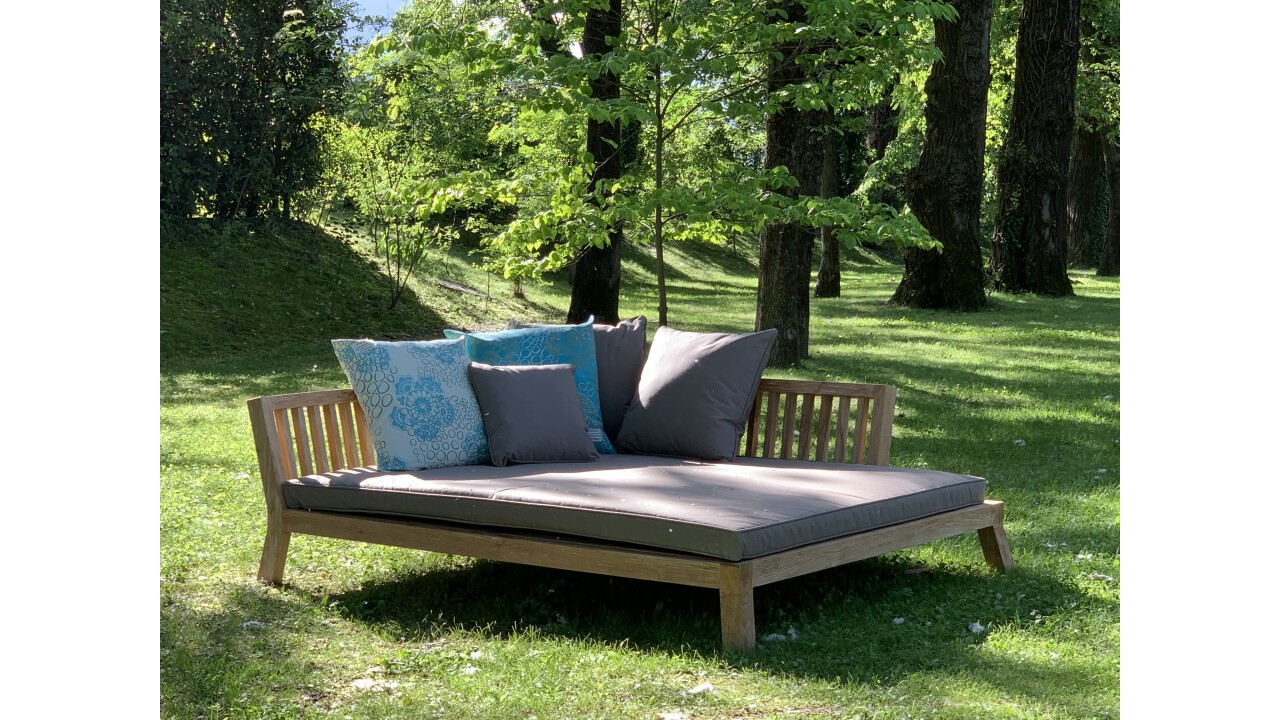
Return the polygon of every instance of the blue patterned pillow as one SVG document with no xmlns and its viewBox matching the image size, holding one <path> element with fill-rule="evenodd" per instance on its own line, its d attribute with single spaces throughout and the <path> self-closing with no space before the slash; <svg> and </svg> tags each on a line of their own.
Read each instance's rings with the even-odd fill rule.
<svg viewBox="0 0 1280 720">
<path fill-rule="evenodd" d="M 470 359 L 476 362 L 499 366 L 516 365 L 545 365 L 566 363 L 574 366 L 574 378 L 588 431 L 598 453 L 613 454 L 615 450 L 604 432 L 600 406 L 593 318 L 589 318 L 586 322 L 578 325 L 524 328 L 494 332 L 465 333 L 447 328 L 444 333 L 447 338 L 465 338 Z"/>
<path fill-rule="evenodd" d="M 368 340 L 332 340 L 334 350 L 366 415 L 379 470 L 402 471 L 484 463 L 489 461 L 489 450 L 480 410 L 467 374 L 468 358 L 464 342 L 457 340 L 410 342 L 388 342 Z"/>
</svg>

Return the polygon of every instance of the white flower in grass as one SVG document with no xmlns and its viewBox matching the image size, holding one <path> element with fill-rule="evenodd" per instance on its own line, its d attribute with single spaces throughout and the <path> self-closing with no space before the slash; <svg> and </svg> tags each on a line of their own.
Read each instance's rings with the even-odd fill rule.
<svg viewBox="0 0 1280 720">
<path fill-rule="evenodd" d="M 1076 555 L 1076 560 L 1092 560 L 1094 556 L 1092 553 L 1081 552 Z"/>
<path fill-rule="evenodd" d="M 685 691 L 685 694 L 692 695 L 698 695 L 712 692 L 714 688 L 711 683 L 703 683 Z"/>
<path fill-rule="evenodd" d="M 468 656 L 474 660 L 481 659 L 485 657 L 483 651 L 474 651 Z"/>
<path fill-rule="evenodd" d="M 1025 440 L 1021 439 L 1015 439 L 1013 442 L 1014 445 L 1020 447 L 1024 447 L 1026 444 Z"/>
<path fill-rule="evenodd" d="M 1094 573 L 1089 576 L 1091 580 L 1098 580 L 1106 582 L 1112 582 L 1115 580 L 1112 577 L 1101 573 Z"/>
<path fill-rule="evenodd" d="M 901 617 L 895 617 L 892 622 L 899 625 L 904 623 L 905 622 L 905 618 Z"/>
<path fill-rule="evenodd" d="M 1105 401 L 1109 401 L 1113 399 L 1113 395 L 1106 395 L 1101 398 Z"/>
<path fill-rule="evenodd" d="M 984 632 L 987 628 L 978 622 L 974 622 L 969 625 L 969 631 L 976 634 Z"/>
<path fill-rule="evenodd" d="M 461 674 L 469 676 L 477 673 L 479 668 L 469 665 L 461 669 Z"/>
</svg>

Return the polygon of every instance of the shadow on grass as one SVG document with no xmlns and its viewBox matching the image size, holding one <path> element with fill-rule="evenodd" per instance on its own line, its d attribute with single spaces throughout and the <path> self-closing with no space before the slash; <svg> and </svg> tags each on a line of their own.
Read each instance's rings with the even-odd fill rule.
<svg viewBox="0 0 1280 720">
<path fill-rule="evenodd" d="M 973 566 L 920 568 L 897 556 L 872 559 L 756 589 L 757 635 L 781 634 L 789 639 L 762 643 L 747 655 L 721 649 L 718 594 L 713 590 L 484 561 L 367 584 L 361 589 L 328 597 L 347 618 L 412 642 L 426 641 L 453 627 L 501 639 L 515 632 L 533 629 L 545 636 L 626 645 L 652 651 L 720 656 L 729 667 L 754 667 L 782 675 L 800 675 L 824 680 L 879 684 L 897 682 L 922 671 L 982 675 L 981 663 L 975 668 L 974 649 L 986 641 L 986 633 L 971 631 L 970 623 L 979 621 L 986 627 L 1031 623 L 1033 609 L 1042 617 L 1089 600 L 1076 589 L 1047 574 L 1025 569 L 1001 575 Z M 1064 688 L 1088 687 L 1088 683 L 1072 682 L 1058 685 L 1047 679 L 1005 691 L 1024 692 L 1038 703 Z M 981 556 L 976 539 L 968 543 L 976 556 Z M 993 672 L 993 682 L 1004 682 L 1004 672 Z"/>
</svg>

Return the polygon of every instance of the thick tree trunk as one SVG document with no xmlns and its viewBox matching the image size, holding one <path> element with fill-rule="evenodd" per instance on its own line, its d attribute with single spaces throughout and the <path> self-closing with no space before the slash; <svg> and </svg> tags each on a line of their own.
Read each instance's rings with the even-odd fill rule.
<svg viewBox="0 0 1280 720">
<path fill-rule="evenodd" d="M 924 89 L 928 98 L 924 107 L 926 130 L 921 159 L 908 175 L 907 194 L 912 210 L 932 236 L 943 244 L 942 251 L 911 249 L 905 253 L 904 275 L 891 301 L 913 307 L 972 311 L 985 305 L 985 278 L 981 252 L 981 214 L 987 95 L 991 75 L 989 54 L 991 14 L 991 0 L 952 0 L 959 15 L 956 22 L 935 20 L 935 38 L 943 59 L 934 63 Z"/>
<path fill-rule="evenodd" d="M 872 161 L 878 161 L 884 158 L 887 147 L 898 135 L 899 125 L 898 121 L 899 111 L 892 106 L 892 96 L 894 84 L 890 84 L 883 89 L 880 102 L 867 110 L 866 135 L 865 141 L 867 150 L 873 156 Z"/>
<path fill-rule="evenodd" d="M 1079 36 L 1080 0 L 1025 0 L 1020 20 L 1013 99 L 1008 131 L 997 165 L 998 206 L 990 266 L 993 286 L 1012 292 L 1031 292 L 1057 296 L 1074 294 L 1067 273 L 1066 191 L 1071 139 L 1075 123 L 1075 83 L 1080 45 Z"/>
<path fill-rule="evenodd" d="M 814 288 L 814 298 L 839 297 L 841 293 L 840 256 L 840 246 L 833 226 L 823 226 L 820 231 L 821 243 L 821 255 Z M 836 183 L 835 172 L 836 156 L 838 151 L 836 143 L 837 136 L 835 132 L 828 132 L 823 139 L 823 160 L 821 178 L 821 194 L 824 199 L 834 197 Z"/>
<path fill-rule="evenodd" d="M 1116 140 L 1108 143 L 1106 150 L 1106 167 L 1110 193 L 1110 216 L 1107 234 L 1100 253 L 1097 276 L 1120 276 L 1120 151 L 1118 137 Z"/>
<path fill-rule="evenodd" d="M 797 223 L 768 222 L 762 233 L 759 254 L 756 330 L 776 328 L 778 333 L 769 361 L 770 366 L 792 365 L 808 356 L 809 285 L 814 239 L 812 230 Z M 799 188 L 785 188 L 778 191 L 790 197 L 820 194 L 824 136 L 829 114 L 821 111 L 804 111 L 787 102 L 766 117 L 765 168 L 785 166 L 799 182 Z M 797 60 L 805 49 L 799 42 L 777 45 L 779 56 L 771 61 L 767 90 L 773 95 L 788 86 L 805 82 L 805 72 Z M 804 17 L 804 6 L 797 1 L 781 5 L 792 22 Z"/>
<path fill-rule="evenodd" d="M 620 264 L 624 229 L 618 224 L 610 229 L 608 244 L 603 248 L 589 246 L 581 252 L 574 267 L 570 305 L 567 314 L 567 323 L 579 323 L 594 315 L 596 322 L 613 324 L 619 321 Z M 595 191 L 600 183 L 621 177 L 622 165 L 619 150 L 622 139 L 621 124 L 587 119 L 587 149 L 594 159 L 595 169 L 589 189 Z M 608 9 L 589 9 L 585 21 L 583 44 L 584 57 L 591 58 L 611 51 L 607 38 L 619 38 L 621 34 L 621 0 L 610 0 Z M 607 100 L 617 99 L 621 94 L 618 76 L 611 72 L 603 72 L 589 83 L 593 98 Z"/>
<path fill-rule="evenodd" d="M 1095 236 L 1093 231 L 1096 226 L 1094 220 L 1099 209 L 1099 201 L 1106 172 L 1104 160 L 1106 141 L 1103 129 L 1078 125 L 1076 129 L 1074 148 L 1071 158 L 1067 204 L 1068 264 L 1073 267 L 1093 267 L 1097 261 L 1097 252 L 1104 239 Z"/>
</svg>

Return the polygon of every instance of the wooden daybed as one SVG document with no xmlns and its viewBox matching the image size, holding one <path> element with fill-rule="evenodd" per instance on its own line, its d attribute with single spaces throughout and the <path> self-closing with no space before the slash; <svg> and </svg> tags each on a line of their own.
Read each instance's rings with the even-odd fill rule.
<svg viewBox="0 0 1280 720">
<path fill-rule="evenodd" d="M 633 455 L 607 458 L 596 480 L 578 463 L 573 468 L 468 466 L 447 477 L 444 493 L 498 476 L 509 486 L 514 471 L 545 482 L 503 509 L 519 508 L 518 518 L 542 519 L 543 526 L 487 526 L 474 515 L 495 502 L 491 497 L 443 495 L 439 486 L 411 493 L 438 472 L 378 476 L 362 410 L 350 388 L 257 398 L 248 401 L 266 499 L 268 526 L 258 577 L 266 583 L 281 584 L 291 535 L 296 533 L 375 543 L 509 562 L 719 589 L 723 643 L 727 648 L 750 650 L 756 643 L 753 592 L 756 587 L 951 536 L 976 531 L 987 563 L 1002 571 L 1014 564 L 1003 527 L 1003 502 L 985 499 L 982 478 L 887 467 L 896 394 L 893 386 L 783 380 L 761 380 L 738 462 L 710 464 Z M 699 527 L 697 521 L 608 513 L 606 522 L 594 522 L 590 512 L 557 495 L 556 507 L 540 507 L 537 493 L 582 486 L 594 493 L 643 478 L 650 463 L 655 483 L 638 486 L 650 494 L 670 483 L 704 502 L 700 512 L 715 516 L 734 513 L 723 498 L 739 499 L 739 513 L 764 533 L 781 527 L 794 544 L 808 523 L 823 524 L 822 539 L 770 552 L 769 535 L 752 551 L 753 535 L 734 545 L 738 536 L 722 528 Z M 903 499 L 887 496 L 822 513 L 791 509 L 790 524 L 754 519 L 759 505 L 804 503 L 803 495 L 780 496 L 790 477 L 798 488 L 828 479 L 826 495 L 848 494 L 861 477 L 883 489 L 902 478 L 927 489 Z M 680 549 L 677 530 L 702 533 L 716 542 L 728 537 L 726 547 Z M 768 474 L 772 494 L 752 496 L 747 486 L 733 486 L 736 474 Z M 594 538 L 545 524 L 558 518 L 578 520 L 574 527 L 604 528 Z M 652 543 L 609 533 L 626 525 L 631 520 Z M 696 478 L 712 478 L 705 487 L 695 487 Z M 939 477 L 952 487 L 932 489 Z M 849 523 L 833 535 L 832 522 Z M 327 497 L 343 498 L 337 504 L 323 504 Z M 896 512 L 912 519 L 894 522 Z"/>
</svg>

